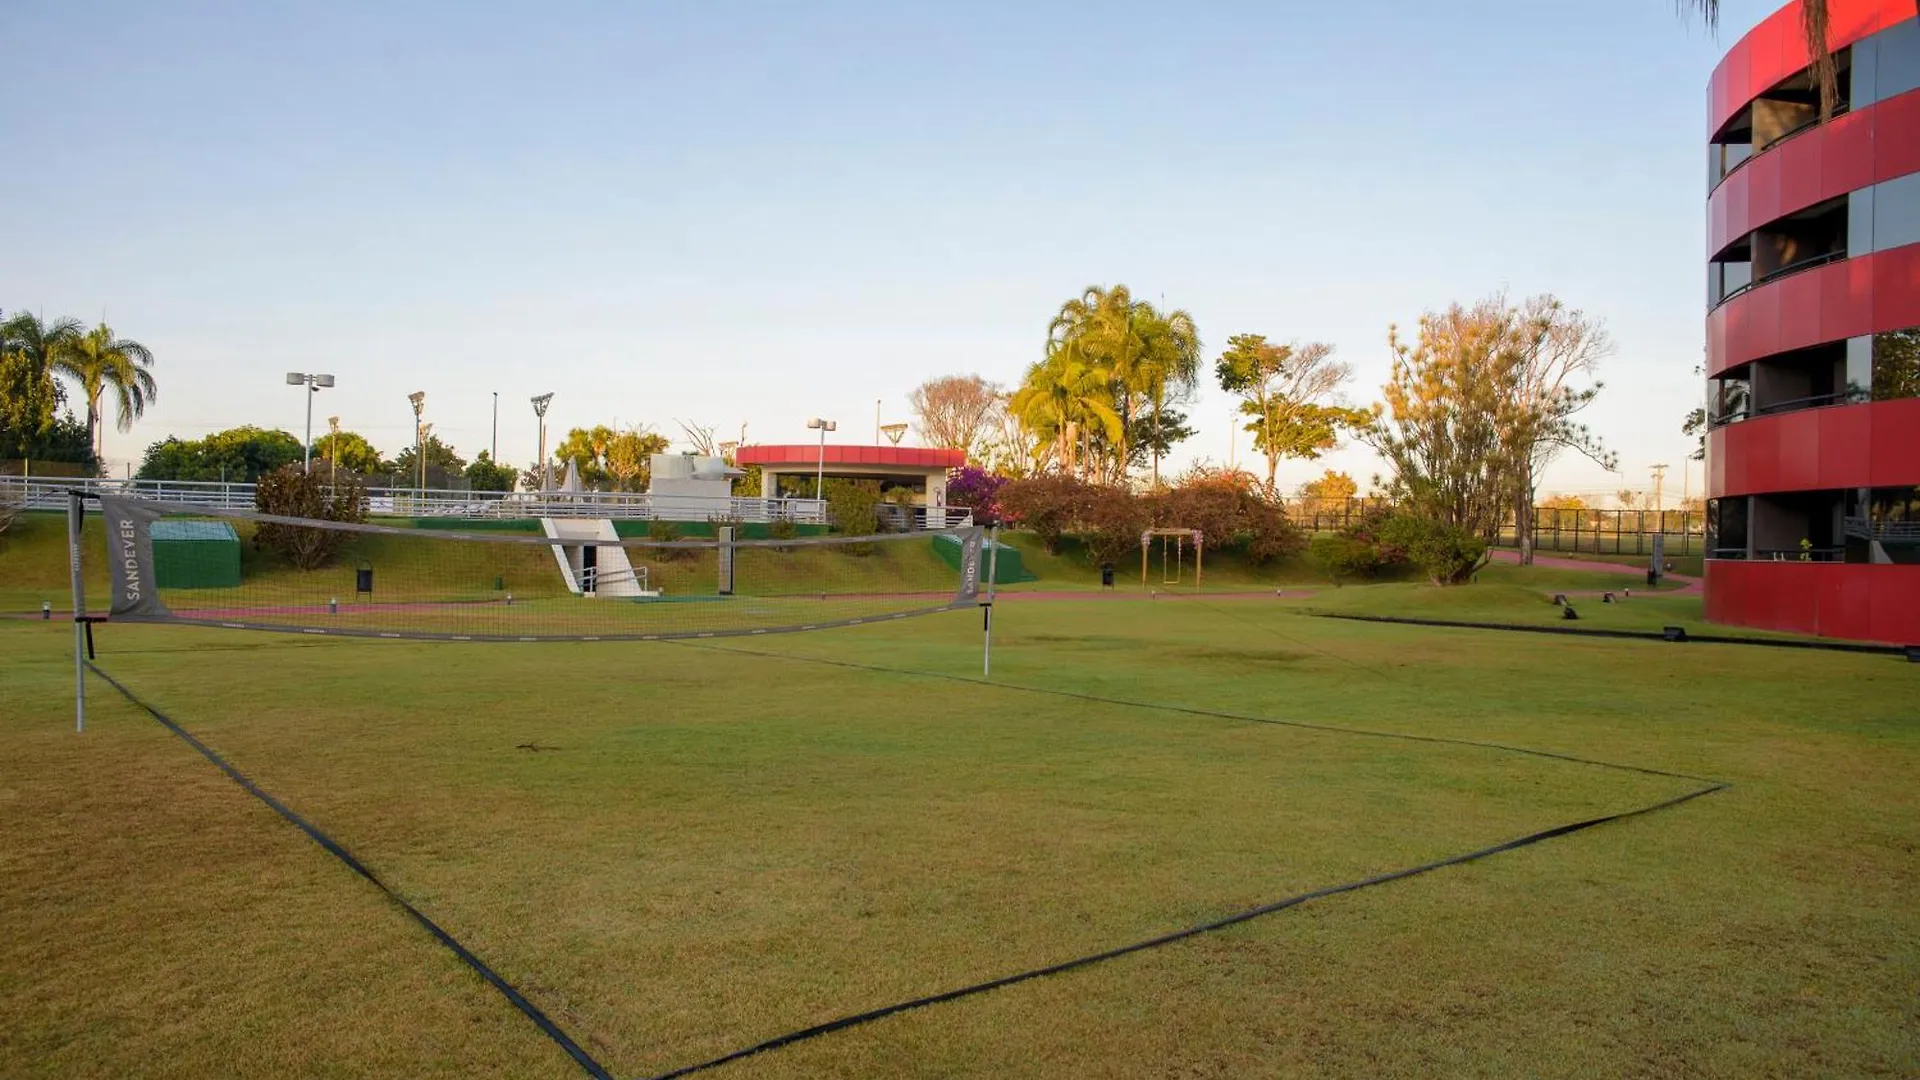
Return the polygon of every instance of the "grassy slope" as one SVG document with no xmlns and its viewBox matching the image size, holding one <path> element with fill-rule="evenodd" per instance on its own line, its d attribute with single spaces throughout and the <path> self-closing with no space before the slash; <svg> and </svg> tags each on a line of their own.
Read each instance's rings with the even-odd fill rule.
<svg viewBox="0 0 1920 1080">
<path fill-rule="evenodd" d="M 235 522 L 242 539 L 243 586 L 237 590 L 192 590 L 183 599 L 197 606 L 325 603 L 330 596 L 352 599 L 355 568 L 366 562 L 376 570 L 376 596 L 383 601 L 497 598 L 505 592 L 529 599 L 567 595 L 550 548 L 541 544 L 467 543 L 445 541 L 438 532 L 422 530 L 423 539 L 368 535 L 354 539 L 329 568 L 311 572 L 295 571 L 272 553 L 253 548 L 251 524 Z M 930 542 L 896 541 L 877 544 L 869 556 L 850 555 L 842 548 L 807 548 L 783 554 L 756 548 L 740 548 L 736 570 L 742 589 L 784 590 L 788 582 L 828 592 L 952 589 L 954 574 L 932 551 Z M 0 613 L 37 611 L 42 600 L 51 601 L 56 610 L 68 610 L 70 602 L 64 515 L 34 512 L 0 536 Z M 648 557 L 652 583 L 674 594 L 713 592 L 716 573 L 711 552 L 688 552 L 677 558 Z M 106 587 L 102 525 L 97 515 L 86 520 L 83 537 L 83 563 L 91 606 L 98 607 Z"/>
<path fill-rule="evenodd" d="M 669 645 L 451 646 L 338 642 L 169 628 L 116 627 L 103 637 L 107 663 L 340 838 L 517 980 L 624 1077 L 899 995 L 953 985 L 1282 894 L 1679 790 L 1672 782 L 1465 751 L 1356 739 Z M 1909 988 L 1920 975 L 1920 870 L 1912 668 L 1880 658 L 1509 636 L 1309 620 L 1280 602 L 1167 599 L 1148 604 L 1018 604 L 996 621 L 998 680 L 1369 727 L 1490 739 L 1725 777 L 1736 789 L 1673 811 L 1268 919 L 1213 937 L 832 1036 L 715 1076 L 1387 1075 L 1764 1076 L 1901 1074 L 1920 1062 Z M 570 1067 L 525 1024 L 350 876 L 146 720 L 104 703 L 85 739 L 69 733 L 62 628 L 0 623 L 10 667 L 0 731 L 0 908 L 24 915 L 0 941 L 0 1073 L 54 1076 L 265 1074 L 567 1075 Z M 741 648 L 964 673 L 978 662 L 978 623 L 957 617 L 745 643 Z"/>
</svg>

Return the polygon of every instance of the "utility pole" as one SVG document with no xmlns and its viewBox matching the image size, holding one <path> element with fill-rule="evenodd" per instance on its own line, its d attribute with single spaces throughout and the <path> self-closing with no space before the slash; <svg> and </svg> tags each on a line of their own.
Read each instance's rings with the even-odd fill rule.
<svg viewBox="0 0 1920 1080">
<path fill-rule="evenodd" d="M 497 440 L 499 394 L 496 390 L 492 395 L 493 399 L 492 420 L 492 430 L 489 456 L 491 461 L 497 465 L 498 461 Z"/>
<path fill-rule="evenodd" d="M 1650 465 L 1653 482 L 1653 495 L 1654 509 L 1658 510 L 1664 507 L 1662 491 L 1665 472 L 1669 466 L 1663 463 Z"/>
</svg>

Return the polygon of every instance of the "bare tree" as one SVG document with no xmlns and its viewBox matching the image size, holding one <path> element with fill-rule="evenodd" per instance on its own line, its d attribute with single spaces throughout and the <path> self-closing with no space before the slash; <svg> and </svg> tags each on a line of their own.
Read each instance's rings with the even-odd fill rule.
<svg viewBox="0 0 1920 1080">
<path fill-rule="evenodd" d="M 1585 425 L 1576 422 L 1573 417 L 1592 402 L 1604 385 L 1594 378 L 1600 361 L 1613 352 L 1613 342 L 1602 324 L 1548 294 L 1526 299 L 1509 317 L 1523 359 L 1517 391 L 1515 437 L 1519 445 L 1514 491 L 1515 538 L 1523 565 L 1534 562 L 1533 512 L 1538 475 L 1562 451 L 1571 449 L 1612 471 L 1618 462 Z M 1505 306 L 1503 297 L 1492 302 Z"/>
<path fill-rule="evenodd" d="M 930 446 L 963 450 L 971 460 L 997 426 L 994 414 L 1003 407 L 1005 396 L 1001 388 L 976 374 L 943 376 L 924 383 L 909 394 L 909 401 L 920 437 Z"/>
<path fill-rule="evenodd" d="M 687 441 L 698 455 L 712 457 L 726 456 L 722 453 L 715 426 L 676 419 L 676 423 L 683 432 Z"/>
</svg>

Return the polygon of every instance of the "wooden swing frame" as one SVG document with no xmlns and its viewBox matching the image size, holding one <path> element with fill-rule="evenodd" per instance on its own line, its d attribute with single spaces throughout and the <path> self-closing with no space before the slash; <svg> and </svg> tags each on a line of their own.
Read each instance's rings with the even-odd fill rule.
<svg viewBox="0 0 1920 1080">
<path fill-rule="evenodd" d="M 1201 530 L 1184 528 L 1151 528 L 1143 531 L 1141 538 L 1142 564 L 1141 580 L 1143 588 L 1149 588 L 1149 561 L 1153 538 L 1173 539 L 1181 543 L 1191 539 L 1195 554 L 1195 587 L 1199 588 L 1203 580 L 1203 564 L 1204 538 Z"/>
</svg>

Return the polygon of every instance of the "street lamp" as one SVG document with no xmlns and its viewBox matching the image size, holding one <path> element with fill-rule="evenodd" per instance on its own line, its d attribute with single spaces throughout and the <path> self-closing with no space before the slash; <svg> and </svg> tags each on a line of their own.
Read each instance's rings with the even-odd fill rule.
<svg viewBox="0 0 1920 1080">
<path fill-rule="evenodd" d="M 336 384 L 332 374 L 314 374 L 294 372 L 287 372 L 285 382 L 289 385 L 303 385 L 308 387 L 306 413 L 305 442 L 303 449 L 303 471 L 310 470 L 312 399 L 319 389 L 332 387 Z"/>
<path fill-rule="evenodd" d="M 414 413 L 416 432 L 416 454 L 418 482 L 417 489 L 424 490 L 424 429 L 421 421 L 426 396 L 424 391 L 417 391 L 407 396 Z"/>
<path fill-rule="evenodd" d="M 329 455 L 330 469 L 329 484 L 330 488 L 334 487 L 337 477 L 337 458 L 339 450 L 340 416 L 330 416 L 328 420 L 330 432 L 330 451 Z"/>
<path fill-rule="evenodd" d="M 538 440 L 539 448 L 537 460 L 541 482 L 541 492 L 551 489 L 550 469 L 547 461 L 546 438 L 546 425 L 545 418 L 553 395 L 552 391 L 533 397 L 531 401 L 538 420 Z"/>
<path fill-rule="evenodd" d="M 820 446 L 817 470 L 816 493 L 816 499 L 824 499 L 824 446 L 827 432 L 837 430 L 837 422 L 816 417 L 809 420 L 806 426 L 810 429 L 820 430 Z"/>
</svg>

